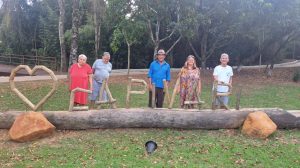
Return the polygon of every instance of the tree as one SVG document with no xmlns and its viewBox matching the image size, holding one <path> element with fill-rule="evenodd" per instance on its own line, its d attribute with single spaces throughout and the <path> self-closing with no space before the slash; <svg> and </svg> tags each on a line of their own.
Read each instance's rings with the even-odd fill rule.
<svg viewBox="0 0 300 168">
<path fill-rule="evenodd" d="M 80 17 L 79 12 L 79 0 L 73 0 L 73 4 L 72 7 L 73 11 L 72 16 L 72 39 L 70 52 L 69 65 L 69 66 L 77 62 L 76 57 L 77 59 L 78 45 L 78 37 L 79 21 Z"/>
<path fill-rule="evenodd" d="M 200 0 L 196 0 L 187 5 L 191 5 L 188 9 L 188 15 L 189 19 L 185 22 L 186 26 L 185 30 L 189 33 L 184 33 L 187 40 L 191 48 L 197 59 L 201 61 L 201 67 L 204 68 L 206 67 L 206 61 L 215 54 L 217 50 L 229 44 L 234 37 L 236 23 L 229 18 L 233 15 L 229 9 L 231 2 L 227 0 L 211 1 Z M 191 30 L 187 30 L 190 26 Z"/>
<path fill-rule="evenodd" d="M 244 64 L 248 64 L 260 62 L 261 59 L 264 63 L 272 65 L 277 62 L 286 56 L 280 53 L 285 50 L 292 41 L 298 38 L 299 39 L 300 32 L 298 28 L 297 28 L 300 24 L 299 11 L 296 7 L 300 5 L 300 0 L 293 0 L 286 2 L 276 0 L 270 1 L 253 0 L 251 1 L 246 1 L 240 4 L 239 8 L 241 11 L 241 16 L 239 22 L 239 28 L 238 32 L 240 37 L 244 38 L 249 43 L 248 46 L 252 46 L 252 49 L 248 50 L 244 50 L 248 52 L 244 54 L 242 61 Z M 240 50 L 243 50 L 241 47 Z"/>
<path fill-rule="evenodd" d="M 177 28 L 179 24 L 180 20 L 180 1 L 171 1 L 167 0 L 163 1 L 147 1 L 141 0 L 138 4 L 146 21 L 151 41 L 154 47 L 153 58 L 154 59 L 157 52 L 160 46 L 160 44 L 164 42 L 173 38 L 176 34 Z M 182 36 L 179 34 L 175 41 L 172 42 L 171 46 L 167 49 L 166 54 L 167 54 L 174 48 L 177 43 L 181 40 Z M 166 31 L 162 32 L 162 31 L 165 27 Z M 165 34 L 164 38 L 161 34 Z"/>
<path fill-rule="evenodd" d="M 61 72 L 65 72 L 67 70 L 66 65 L 67 67 L 66 60 L 67 60 L 66 55 L 66 50 L 64 36 L 64 28 L 65 12 L 65 0 L 58 0 L 59 9 L 60 13 L 59 18 L 59 36 L 61 52 L 61 61 L 60 70 Z"/>
<path fill-rule="evenodd" d="M 104 0 L 93 0 L 93 17 L 94 21 L 95 39 L 95 59 L 97 59 L 99 50 L 101 47 L 101 39 L 100 41 L 101 35 L 101 24 L 103 16 L 105 13 L 105 4 Z"/>
<path fill-rule="evenodd" d="M 34 29 L 33 27 L 31 30 L 30 26 L 31 20 L 28 18 L 30 18 L 30 14 L 32 7 L 27 4 L 26 0 L 18 0 L 20 1 L 12 0 L 4 0 L 2 5 L 1 8 L 1 32 L 0 37 L 6 52 L 10 52 L 18 54 L 23 54 L 27 52 L 29 52 L 32 47 L 32 43 L 31 38 L 33 35 L 32 29 L 33 31 Z"/>
<path fill-rule="evenodd" d="M 120 48 L 122 40 L 123 37 L 125 41 L 127 46 L 127 64 L 128 72 L 127 70 L 127 75 L 128 77 L 130 72 L 131 54 L 131 49 L 132 45 L 139 42 L 139 40 L 143 34 L 140 32 L 144 32 L 144 29 L 145 25 L 136 14 L 136 7 L 134 2 L 129 0 L 127 1 L 123 1 L 122 5 L 118 6 L 125 10 L 117 10 L 120 17 L 118 18 L 119 24 L 115 27 L 117 27 L 114 31 L 113 36 L 113 40 L 111 44 L 111 46 L 114 52 L 116 52 Z"/>
</svg>

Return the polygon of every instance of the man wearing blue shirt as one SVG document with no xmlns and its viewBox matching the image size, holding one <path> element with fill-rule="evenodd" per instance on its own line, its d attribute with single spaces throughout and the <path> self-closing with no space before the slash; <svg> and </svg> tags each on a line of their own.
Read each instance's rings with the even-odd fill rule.
<svg viewBox="0 0 300 168">
<path fill-rule="evenodd" d="M 150 64 L 149 73 L 148 71 L 149 85 L 149 107 L 151 107 L 152 101 L 152 88 L 154 83 L 155 85 L 155 103 L 157 108 L 162 108 L 163 106 L 164 98 L 164 94 L 163 90 L 164 86 L 163 82 L 164 78 L 169 84 L 171 78 L 170 71 L 170 66 L 165 60 L 166 54 L 164 50 L 160 49 L 157 53 L 156 56 L 156 60 L 155 60 Z"/>
</svg>

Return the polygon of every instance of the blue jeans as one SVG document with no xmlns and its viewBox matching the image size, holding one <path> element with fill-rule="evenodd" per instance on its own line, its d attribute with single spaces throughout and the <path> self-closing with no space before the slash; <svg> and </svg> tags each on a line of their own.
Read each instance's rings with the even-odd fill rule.
<svg viewBox="0 0 300 168">
<path fill-rule="evenodd" d="M 224 105 L 228 105 L 229 99 L 229 97 L 227 96 L 217 96 L 223 103 Z M 216 105 L 218 105 L 219 106 L 223 104 L 216 98 L 215 106 Z"/>
<path fill-rule="evenodd" d="M 102 83 L 100 82 L 96 82 L 98 81 L 93 80 L 93 87 L 92 94 L 90 94 L 90 99 L 91 101 L 95 101 L 99 95 L 100 90 L 102 86 Z M 101 98 L 100 101 L 107 101 L 107 94 L 105 90 L 105 88 L 102 96 L 102 100 Z"/>
</svg>

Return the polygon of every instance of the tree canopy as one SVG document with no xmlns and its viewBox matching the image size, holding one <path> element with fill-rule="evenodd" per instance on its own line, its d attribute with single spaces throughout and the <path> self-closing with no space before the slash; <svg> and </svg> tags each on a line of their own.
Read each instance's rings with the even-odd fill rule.
<svg viewBox="0 0 300 168">
<path fill-rule="evenodd" d="M 59 60 L 63 61 L 62 70 L 66 70 L 67 63 L 76 55 L 83 54 L 87 55 L 90 64 L 105 51 L 111 52 L 111 59 L 114 68 L 147 68 L 158 49 L 162 48 L 168 53 L 167 60 L 173 67 L 181 67 L 189 54 L 196 55 L 198 65 L 205 67 L 212 67 L 218 64 L 220 54 L 224 52 L 230 54 L 230 65 L 248 65 L 261 63 L 272 64 L 288 58 L 294 58 L 300 55 L 300 0 L 213 0 L 167 0 L 163 1 L 153 0 L 24 0 L 1 0 L 0 17 L 0 53 L 11 54 L 37 55 L 51 57 L 55 57 Z M 78 43 L 77 53 L 70 49 L 77 45 L 74 40 L 74 10 L 74 3 L 79 4 L 76 8 L 76 18 L 77 35 L 75 39 Z"/>
</svg>

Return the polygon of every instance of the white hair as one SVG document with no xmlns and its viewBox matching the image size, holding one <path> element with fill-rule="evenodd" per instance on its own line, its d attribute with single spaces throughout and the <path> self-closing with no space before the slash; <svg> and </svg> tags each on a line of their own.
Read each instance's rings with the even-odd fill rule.
<svg viewBox="0 0 300 168">
<path fill-rule="evenodd" d="M 110 53 L 109 52 L 105 52 L 104 51 L 103 56 L 109 56 L 110 58 Z"/>
<path fill-rule="evenodd" d="M 83 54 L 80 54 L 78 57 L 79 60 L 81 58 L 87 60 L 87 56 Z"/>
<path fill-rule="evenodd" d="M 226 53 L 222 53 L 220 57 L 220 58 L 225 57 L 229 58 L 229 55 Z"/>
</svg>

